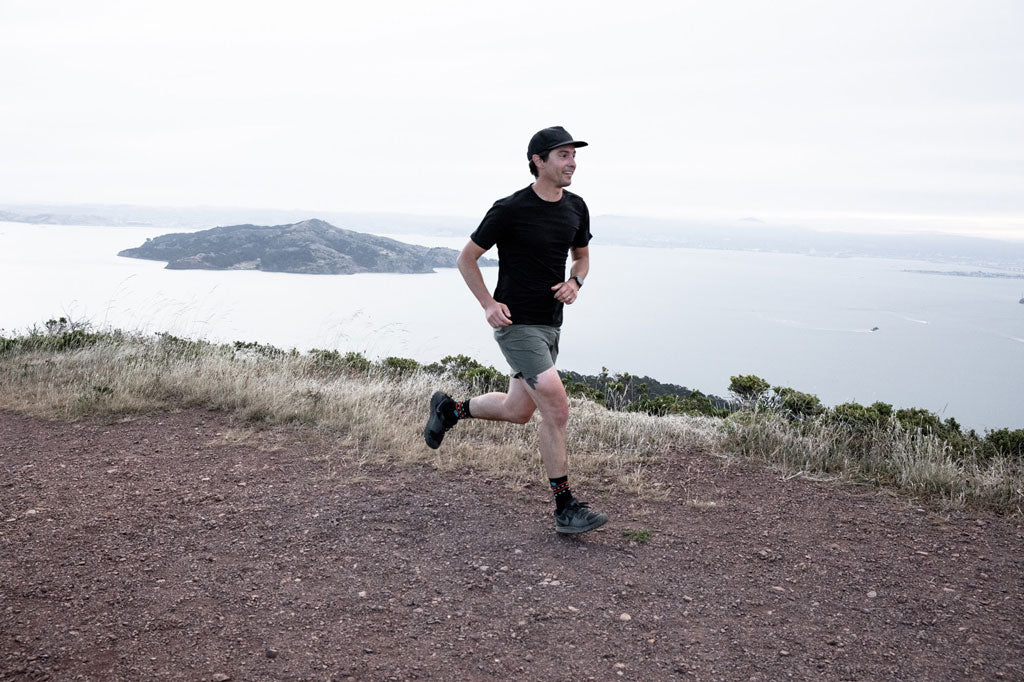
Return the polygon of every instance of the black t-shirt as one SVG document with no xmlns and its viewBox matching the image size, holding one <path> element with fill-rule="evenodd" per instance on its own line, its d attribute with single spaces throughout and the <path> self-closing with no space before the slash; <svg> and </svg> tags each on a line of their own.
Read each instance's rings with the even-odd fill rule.
<svg viewBox="0 0 1024 682">
<path fill-rule="evenodd" d="M 560 201 L 549 202 L 542 199 L 534 192 L 531 185 L 507 197 L 496 201 L 471 236 L 472 241 L 485 250 L 497 244 L 499 260 L 498 282 L 493 295 L 496 300 L 509 306 L 513 324 L 540 324 L 561 327 L 563 304 L 555 299 L 551 287 L 565 281 L 565 268 L 569 249 L 587 246 L 591 238 L 588 209 L 582 198 L 564 189 Z"/>
</svg>

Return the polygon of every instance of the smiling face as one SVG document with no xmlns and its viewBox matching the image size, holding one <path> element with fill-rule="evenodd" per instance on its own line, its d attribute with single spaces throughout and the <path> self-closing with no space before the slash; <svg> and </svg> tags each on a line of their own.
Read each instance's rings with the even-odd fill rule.
<svg viewBox="0 0 1024 682">
<path fill-rule="evenodd" d="M 532 159 L 538 171 L 538 182 L 558 188 L 570 186 L 576 166 L 575 158 L 576 148 L 572 145 L 564 145 L 553 149 L 549 152 L 547 161 L 542 160 L 539 155 L 533 155 Z"/>
</svg>

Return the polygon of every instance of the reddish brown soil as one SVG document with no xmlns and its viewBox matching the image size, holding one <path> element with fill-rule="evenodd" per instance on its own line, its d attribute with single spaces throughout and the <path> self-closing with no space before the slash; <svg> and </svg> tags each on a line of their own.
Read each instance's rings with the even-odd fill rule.
<svg viewBox="0 0 1024 682">
<path fill-rule="evenodd" d="M 668 453 L 660 474 L 673 483 L 672 499 L 656 502 L 593 488 L 583 494 L 613 517 L 606 528 L 573 539 L 555 535 L 544 481 L 522 490 L 475 475 L 459 477 L 423 467 L 359 466 L 353 453 L 335 452 L 314 431 L 278 427 L 256 431 L 240 443 L 225 437 L 248 428 L 224 414 L 190 410 L 109 424 L 93 420 L 69 425 L 0 413 L 0 680 L 347 680 L 409 679 L 962 680 L 1024 680 L 1024 531 L 1020 520 L 922 509 L 872 488 L 821 483 L 733 466 L 699 453 Z M 623 533 L 649 529 L 651 541 L 637 544 Z M 693 498 L 716 506 L 692 506 Z"/>
</svg>

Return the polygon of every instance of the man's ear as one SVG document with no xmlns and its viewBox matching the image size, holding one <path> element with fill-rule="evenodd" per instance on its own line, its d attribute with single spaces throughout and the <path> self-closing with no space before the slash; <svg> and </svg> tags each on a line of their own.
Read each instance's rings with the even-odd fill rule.
<svg viewBox="0 0 1024 682">
<path fill-rule="evenodd" d="M 531 160 L 534 164 L 534 165 L 539 167 L 540 164 L 545 162 L 540 158 L 541 157 L 537 154 L 533 154 L 531 158 Z"/>
</svg>

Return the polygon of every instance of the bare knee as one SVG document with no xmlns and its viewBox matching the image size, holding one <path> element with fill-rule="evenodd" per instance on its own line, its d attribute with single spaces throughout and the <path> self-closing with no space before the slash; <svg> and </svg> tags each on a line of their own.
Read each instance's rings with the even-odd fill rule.
<svg viewBox="0 0 1024 682">
<path fill-rule="evenodd" d="M 567 401 L 562 403 L 548 406 L 543 415 L 544 419 L 560 429 L 565 429 L 568 423 L 569 415 L 569 406 Z"/>
<path fill-rule="evenodd" d="M 546 424 L 550 424 L 562 430 L 566 428 L 569 416 L 569 405 L 563 384 L 556 370 L 552 368 L 537 377 L 530 386 L 534 396 L 534 401 Z"/>
</svg>

